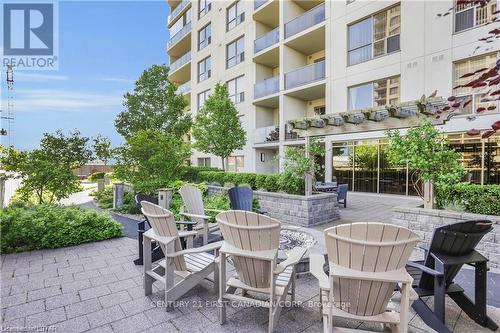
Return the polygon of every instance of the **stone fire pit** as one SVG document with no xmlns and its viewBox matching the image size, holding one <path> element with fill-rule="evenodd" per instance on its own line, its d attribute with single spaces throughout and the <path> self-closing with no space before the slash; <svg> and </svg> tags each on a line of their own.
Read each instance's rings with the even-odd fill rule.
<svg viewBox="0 0 500 333">
<path fill-rule="evenodd" d="M 278 255 L 280 260 L 285 260 L 290 250 L 296 247 L 303 247 L 308 249 L 315 245 L 317 241 L 311 234 L 305 231 L 301 230 L 301 228 L 288 226 L 286 227 L 282 227 L 280 235 L 280 240 L 279 253 Z M 296 273 L 305 273 L 309 272 L 309 251 L 307 251 L 303 258 L 296 266 Z"/>
</svg>

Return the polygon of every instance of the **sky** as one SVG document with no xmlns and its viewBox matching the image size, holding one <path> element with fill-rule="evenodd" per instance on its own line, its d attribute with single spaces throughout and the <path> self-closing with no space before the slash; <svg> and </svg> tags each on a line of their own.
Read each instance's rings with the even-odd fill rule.
<svg viewBox="0 0 500 333">
<path fill-rule="evenodd" d="M 122 141 L 121 137 L 114 129 L 114 120 L 117 114 L 124 109 L 122 103 L 124 93 L 133 90 L 134 82 L 145 69 L 154 64 L 164 64 L 168 62 L 166 51 L 168 32 L 166 26 L 168 11 L 167 1 L 59 1 L 59 69 L 55 71 L 40 71 L 34 72 L 20 71 L 14 72 L 14 117 L 12 143 L 18 149 L 29 150 L 37 147 L 44 132 L 54 132 L 59 129 L 68 132 L 77 128 L 83 135 L 91 137 L 99 134 L 109 137 L 114 145 L 119 145 Z M 6 76 L 3 70 L 1 76 L 2 109 L 6 110 Z M 6 138 L 2 137 L 2 144 L 8 145 Z M 2 127 L 8 126 L 3 122 Z"/>
</svg>

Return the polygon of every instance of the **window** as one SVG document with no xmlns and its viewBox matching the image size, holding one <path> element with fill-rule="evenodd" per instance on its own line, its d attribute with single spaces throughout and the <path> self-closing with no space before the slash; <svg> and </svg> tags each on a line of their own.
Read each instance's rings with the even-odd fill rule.
<svg viewBox="0 0 500 333">
<path fill-rule="evenodd" d="M 324 115 L 326 112 L 326 108 L 323 104 L 322 106 L 318 106 L 314 107 L 314 115 Z"/>
<path fill-rule="evenodd" d="M 244 35 L 231 43 L 227 45 L 226 50 L 227 55 L 226 68 L 230 68 L 244 61 Z"/>
<path fill-rule="evenodd" d="M 230 99 L 232 100 L 234 104 L 237 104 L 244 101 L 244 93 L 243 89 L 244 85 L 244 77 L 243 75 L 239 77 L 238 77 L 227 82 L 229 95 Z"/>
<path fill-rule="evenodd" d="M 399 5 L 374 15 L 357 23 L 353 24 L 348 27 L 348 55 L 349 65 L 353 65 L 387 54 L 400 50 L 400 29 L 401 25 L 400 18 L 400 5 Z"/>
<path fill-rule="evenodd" d="M 465 109 L 461 110 L 461 113 L 468 114 L 472 113 L 480 107 L 484 107 L 486 108 L 497 104 L 499 102 L 480 102 L 485 97 L 482 95 L 488 92 L 488 86 L 482 88 L 460 87 L 476 79 L 485 72 L 481 72 L 476 74 L 462 79 L 463 74 L 472 73 L 483 68 L 492 68 L 496 62 L 496 53 L 491 53 L 477 57 L 465 59 L 454 63 L 454 71 L 453 75 L 454 89 L 453 93 L 457 96 L 467 99 L 473 98 L 473 101 Z"/>
<path fill-rule="evenodd" d="M 211 42 L 211 25 L 210 23 L 204 27 L 200 30 L 198 32 L 198 50 L 200 50 L 204 48 L 210 44 Z"/>
<path fill-rule="evenodd" d="M 191 22 L 191 9 L 189 9 L 175 22 L 169 30 L 170 30 L 170 36 L 172 37 L 176 35 L 183 27 Z"/>
<path fill-rule="evenodd" d="M 349 104 L 348 106 L 350 111 L 355 110 L 369 108 L 375 106 L 393 105 L 399 103 L 400 87 L 400 81 L 399 76 L 394 76 L 396 77 L 387 78 L 356 86 L 349 87 L 348 94 Z"/>
<path fill-rule="evenodd" d="M 228 171 L 235 172 L 239 172 L 244 171 L 244 156 L 240 155 L 236 156 L 229 156 L 227 159 L 227 167 Z"/>
<path fill-rule="evenodd" d="M 209 157 L 206 157 L 202 158 L 198 158 L 197 161 L 197 166 L 204 167 L 211 167 L 211 158 Z"/>
<path fill-rule="evenodd" d="M 492 13 L 496 12 L 497 5 L 497 1 L 491 1 L 482 7 L 474 2 L 470 1 L 466 1 L 459 4 L 455 2 L 455 32 L 459 32 L 467 29 L 487 23 L 492 21 L 496 15 Z"/>
<path fill-rule="evenodd" d="M 199 110 L 203 107 L 205 102 L 207 99 L 210 93 L 210 89 L 208 89 L 198 94 L 197 96 L 198 110 Z"/>
<path fill-rule="evenodd" d="M 201 82 L 211 77 L 211 58 L 210 56 L 205 58 L 198 63 L 198 82 Z"/>
<path fill-rule="evenodd" d="M 199 19 L 206 15 L 211 9 L 212 6 L 211 1 L 212 0 L 199 0 L 198 3 L 198 9 L 199 9 L 198 13 L 198 17 Z"/>
<path fill-rule="evenodd" d="M 240 0 L 232 5 L 227 9 L 227 23 L 226 21 L 227 31 L 231 30 L 235 27 L 241 23 L 244 22 L 245 18 L 245 14 L 243 10 L 243 4 Z"/>
</svg>

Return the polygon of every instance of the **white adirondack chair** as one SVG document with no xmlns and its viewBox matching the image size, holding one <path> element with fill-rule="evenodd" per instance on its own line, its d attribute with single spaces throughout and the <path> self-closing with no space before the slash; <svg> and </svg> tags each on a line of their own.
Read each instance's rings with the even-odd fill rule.
<svg viewBox="0 0 500 333">
<path fill-rule="evenodd" d="M 193 229 L 197 231 L 203 238 L 203 245 L 208 244 L 208 234 L 219 229 L 216 223 L 210 223 L 211 217 L 204 213 L 208 211 L 220 213 L 223 210 L 209 209 L 204 208 L 201 191 L 196 187 L 189 185 L 185 185 L 179 189 L 185 208 L 188 212 L 181 212 L 178 214 L 188 217 L 193 222 L 197 223 Z"/>
<path fill-rule="evenodd" d="M 176 224 L 173 214 L 169 211 L 157 205 L 145 201 L 141 201 L 142 212 L 146 217 L 153 227 L 143 234 L 144 260 L 144 281 L 145 295 L 152 294 L 152 285 L 155 280 L 165 285 L 165 305 L 167 309 L 178 299 L 212 273 L 214 273 L 214 290 L 218 291 L 218 267 L 215 262 L 216 256 L 205 252 L 210 251 L 217 251 L 223 242 L 214 243 L 197 248 L 188 248 L 193 245 L 192 238 L 197 235 L 197 231 L 177 231 Z M 151 244 L 153 240 L 159 244 L 166 258 L 160 260 L 156 263 L 152 263 L 151 254 Z M 180 239 L 182 237 L 188 237 L 187 249 L 182 250 Z M 180 278 L 180 282 L 174 283 L 174 274 Z"/>
<path fill-rule="evenodd" d="M 324 231 L 329 264 L 329 278 L 324 271 L 324 255 L 310 255 L 310 271 L 319 281 L 323 320 L 324 332 L 332 332 L 334 325 L 334 317 L 341 317 L 361 321 L 378 322 L 390 325 L 394 332 L 407 332 L 410 302 L 416 299 L 416 294 L 411 287 L 413 278 L 406 272 L 405 266 L 410 255 L 419 238 L 416 234 L 405 228 L 394 225 L 378 223 L 351 223 L 329 228 Z M 388 309 L 388 304 L 398 284 L 401 291 L 400 312 Z M 344 332 L 350 329 L 339 329 Z"/>
<path fill-rule="evenodd" d="M 295 267 L 307 250 L 303 248 L 294 248 L 286 260 L 278 264 L 277 259 L 281 225 L 279 221 L 264 215 L 246 211 L 227 211 L 217 215 L 216 219 L 219 224 L 224 241 L 220 251 L 219 263 L 220 283 L 219 290 L 220 324 L 224 323 L 226 319 L 226 301 L 235 301 L 269 308 L 269 333 L 274 330 L 287 295 L 291 294 L 292 302 L 295 296 Z M 231 257 L 236 273 L 233 277 L 226 281 L 226 258 Z M 256 299 L 247 294 L 247 291 L 268 295 L 268 300 L 266 301 Z M 237 289 L 242 289 L 242 295 L 235 295 Z"/>
</svg>

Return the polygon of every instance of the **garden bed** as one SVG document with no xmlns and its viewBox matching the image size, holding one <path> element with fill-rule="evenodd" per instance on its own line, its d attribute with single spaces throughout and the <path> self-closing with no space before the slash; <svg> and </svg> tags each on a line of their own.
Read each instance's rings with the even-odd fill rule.
<svg viewBox="0 0 500 333">
<path fill-rule="evenodd" d="M 494 227 L 493 231 L 484 236 L 480 243 L 477 245 L 476 249 L 489 259 L 489 267 L 500 268 L 500 216 L 476 214 L 471 213 L 434 209 L 427 209 L 416 207 L 395 207 L 393 210 L 392 223 L 405 227 L 417 233 L 421 238 L 423 245 L 428 245 L 431 239 L 434 229 L 441 226 L 452 223 L 470 220 L 490 220 L 494 223 Z"/>
<path fill-rule="evenodd" d="M 336 193 L 329 193 L 315 194 L 311 196 L 296 195 L 276 192 L 254 191 L 254 196 L 258 199 L 261 209 L 267 212 L 268 215 L 284 223 L 306 227 L 316 225 L 325 224 L 340 219 L 340 216 Z M 212 194 L 229 190 L 224 187 L 208 185 L 208 193 Z"/>
</svg>

